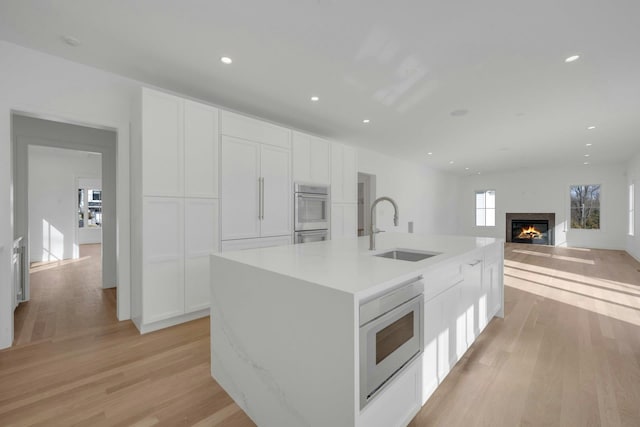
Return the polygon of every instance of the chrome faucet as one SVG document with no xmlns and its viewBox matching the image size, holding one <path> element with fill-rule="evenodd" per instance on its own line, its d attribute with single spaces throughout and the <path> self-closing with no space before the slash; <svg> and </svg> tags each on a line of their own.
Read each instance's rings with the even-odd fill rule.
<svg viewBox="0 0 640 427">
<path fill-rule="evenodd" d="M 375 224 L 375 208 L 378 203 L 384 200 L 389 201 L 393 205 L 394 209 L 394 225 L 398 227 L 398 209 L 397 205 L 395 201 L 389 197 L 384 196 L 378 198 L 372 203 L 371 208 L 371 213 L 370 236 L 370 250 L 375 250 L 375 234 L 381 232 L 377 228 Z"/>
</svg>

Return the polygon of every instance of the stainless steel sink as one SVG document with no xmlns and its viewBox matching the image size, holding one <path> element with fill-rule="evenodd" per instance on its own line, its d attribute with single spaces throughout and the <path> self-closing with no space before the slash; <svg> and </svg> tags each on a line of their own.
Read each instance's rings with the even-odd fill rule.
<svg viewBox="0 0 640 427">
<path fill-rule="evenodd" d="M 396 249 L 386 252 L 373 255 L 379 257 L 393 259 L 406 261 L 415 262 L 429 258 L 440 254 L 438 253 L 423 252 L 417 251 Z"/>
</svg>

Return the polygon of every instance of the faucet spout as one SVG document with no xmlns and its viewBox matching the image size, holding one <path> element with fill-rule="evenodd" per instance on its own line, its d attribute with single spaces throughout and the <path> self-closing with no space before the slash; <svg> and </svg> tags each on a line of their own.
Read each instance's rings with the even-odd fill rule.
<svg viewBox="0 0 640 427">
<path fill-rule="evenodd" d="M 370 236 L 370 250 L 375 250 L 375 234 L 380 231 L 376 231 L 375 208 L 379 202 L 386 200 L 392 204 L 394 208 L 394 225 L 398 227 L 399 221 L 398 213 L 399 209 L 395 201 L 391 197 L 383 196 L 378 198 L 372 203 L 371 208 L 371 213 Z"/>
</svg>

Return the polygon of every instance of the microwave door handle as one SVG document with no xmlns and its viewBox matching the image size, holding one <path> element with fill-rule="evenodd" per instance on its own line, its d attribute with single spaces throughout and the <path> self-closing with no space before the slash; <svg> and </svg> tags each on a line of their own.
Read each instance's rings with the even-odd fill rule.
<svg viewBox="0 0 640 427">
<path fill-rule="evenodd" d="M 319 230 L 317 231 L 309 231 L 299 232 L 300 235 L 306 235 L 310 236 L 322 234 L 327 234 L 327 230 Z"/>
</svg>

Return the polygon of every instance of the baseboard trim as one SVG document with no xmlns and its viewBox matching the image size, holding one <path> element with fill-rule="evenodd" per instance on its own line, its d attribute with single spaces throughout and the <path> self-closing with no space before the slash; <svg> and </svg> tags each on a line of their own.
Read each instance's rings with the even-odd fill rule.
<svg viewBox="0 0 640 427">
<path fill-rule="evenodd" d="M 141 323 L 140 325 L 136 324 L 141 334 L 145 334 L 187 322 L 201 318 L 206 317 L 210 315 L 210 308 L 206 308 L 194 312 L 146 324 Z"/>
</svg>

